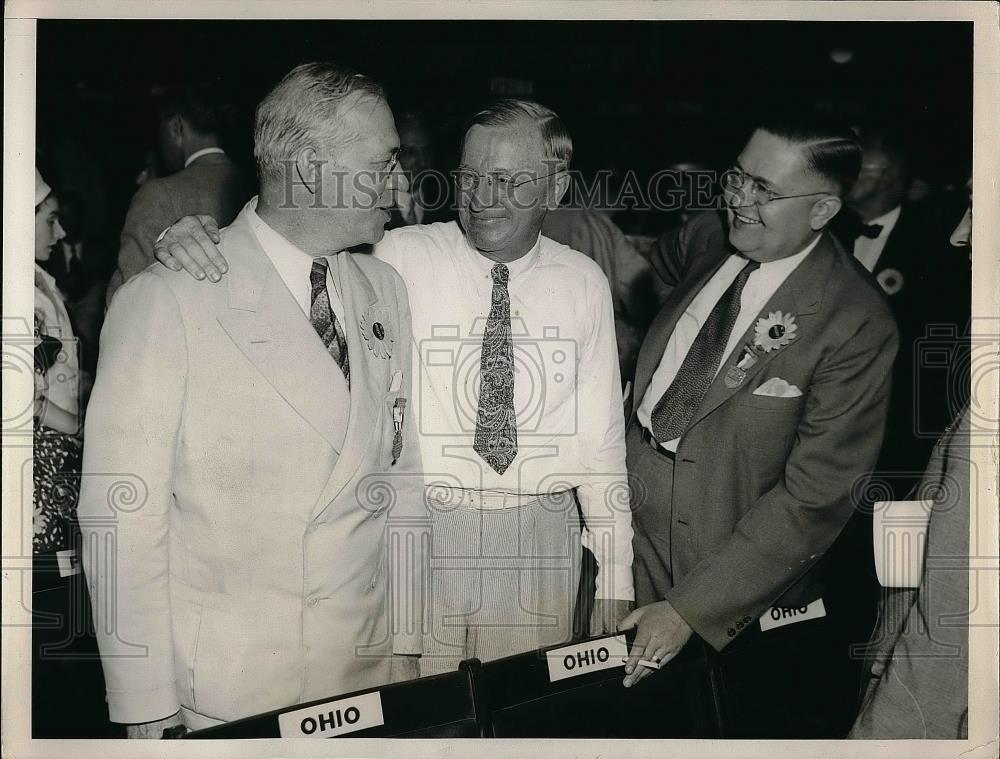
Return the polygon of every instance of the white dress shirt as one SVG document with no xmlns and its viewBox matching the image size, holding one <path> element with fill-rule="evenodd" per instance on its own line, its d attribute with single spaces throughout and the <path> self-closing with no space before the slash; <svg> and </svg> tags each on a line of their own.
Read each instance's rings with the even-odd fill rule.
<svg viewBox="0 0 1000 759">
<path fill-rule="evenodd" d="M 399 228 L 389 232 L 375 248 L 375 256 L 395 267 L 407 285 L 414 338 L 414 375 L 420 377 L 414 401 L 426 480 L 456 488 L 529 495 L 563 491 L 575 487 L 587 525 L 582 541 L 598 558 L 597 598 L 632 599 L 632 533 L 625 468 L 624 422 L 611 296 L 606 276 L 591 259 L 542 235 L 526 255 L 508 265 L 512 341 L 516 368 L 514 395 L 518 452 L 510 468 L 498 475 L 473 449 L 478 403 L 482 338 L 491 303 L 493 262 L 471 247 L 455 222 Z"/>
<path fill-rule="evenodd" d="M 255 195 L 244 208 L 252 229 L 260 244 L 308 320 L 311 314 L 311 284 L 310 277 L 314 256 L 300 249 L 264 222 L 256 213 L 257 198 Z M 335 255 L 325 256 L 328 262 L 327 273 L 327 286 L 332 310 L 339 321 L 342 328 L 346 330 L 344 309 L 337 284 L 333 275 Z"/>
<path fill-rule="evenodd" d="M 673 381 L 702 326 L 722 296 L 747 264 L 747 259 L 732 254 L 694 298 L 679 319 L 668 341 L 663 355 L 637 411 L 637 419 L 643 427 L 652 432 L 651 414 L 657 403 Z M 792 256 L 761 264 L 758 269 L 749 275 L 741 295 L 739 313 L 716 372 L 716 376 L 762 309 L 785 280 L 815 247 L 821 237 L 817 236 L 804 250 Z M 660 441 L 661 447 L 676 453 L 679 437 L 669 441 Z"/>
<path fill-rule="evenodd" d="M 199 158 L 205 155 L 212 154 L 224 154 L 224 151 L 218 147 L 208 147 L 195 152 L 186 159 L 183 167 L 186 168 Z"/>
<path fill-rule="evenodd" d="M 871 225 L 881 225 L 882 229 L 876 238 L 867 238 L 861 235 L 854 241 L 854 255 L 869 272 L 873 272 L 884 249 L 887 240 L 899 218 L 902 206 L 896 206 L 895 208 L 867 223 Z"/>
</svg>

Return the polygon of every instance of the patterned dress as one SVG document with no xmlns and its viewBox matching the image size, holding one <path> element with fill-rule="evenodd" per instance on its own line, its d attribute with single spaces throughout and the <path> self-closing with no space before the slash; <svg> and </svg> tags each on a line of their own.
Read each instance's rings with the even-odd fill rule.
<svg viewBox="0 0 1000 759">
<path fill-rule="evenodd" d="M 33 550 L 35 554 L 52 552 L 68 548 L 71 544 L 71 528 L 75 515 L 79 492 L 81 453 L 81 444 L 76 437 L 42 425 L 36 417 L 33 428 L 34 459 L 33 464 Z M 38 343 L 47 335 L 43 319 L 37 311 L 35 317 L 35 338 Z M 49 370 L 44 361 L 36 360 L 35 371 L 43 376 Z"/>
</svg>

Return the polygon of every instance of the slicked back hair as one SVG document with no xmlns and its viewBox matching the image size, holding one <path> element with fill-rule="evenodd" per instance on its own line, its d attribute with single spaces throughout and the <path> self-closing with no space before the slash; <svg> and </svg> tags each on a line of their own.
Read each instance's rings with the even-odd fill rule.
<svg viewBox="0 0 1000 759">
<path fill-rule="evenodd" d="M 559 161 L 561 169 L 568 169 L 573 153 L 572 139 L 566 126 L 556 113 L 547 107 L 534 101 L 512 98 L 506 98 L 495 101 L 473 115 L 465 125 L 464 135 L 474 126 L 509 126 L 526 118 L 535 124 L 539 130 L 542 140 L 544 158 Z"/>
<path fill-rule="evenodd" d="M 837 184 L 839 196 L 846 196 L 857 179 L 862 161 L 862 149 L 857 136 L 849 126 L 839 124 L 832 120 L 802 116 L 790 116 L 761 121 L 755 128 L 784 139 L 803 148 L 807 166 L 811 171 Z"/>
<path fill-rule="evenodd" d="M 386 95 L 381 85 L 357 71 L 331 62 L 313 62 L 300 65 L 290 71 L 265 97 L 256 109 L 254 133 L 254 155 L 262 178 L 279 176 L 284 163 L 295 158 L 303 148 L 322 145 L 331 150 L 357 136 L 346 134 L 342 128 L 341 109 L 347 99 L 358 93 L 386 101 Z"/>
<path fill-rule="evenodd" d="M 160 119 L 165 122 L 176 115 L 183 117 L 194 131 L 202 135 L 218 137 L 235 121 L 233 106 L 219 100 L 219 87 L 210 82 L 199 82 L 185 85 L 168 87 L 156 96 L 155 103 Z"/>
</svg>

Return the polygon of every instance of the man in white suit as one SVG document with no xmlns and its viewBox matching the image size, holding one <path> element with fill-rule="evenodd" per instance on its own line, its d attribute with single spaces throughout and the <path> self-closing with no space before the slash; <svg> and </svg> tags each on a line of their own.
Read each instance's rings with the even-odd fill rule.
<svg viewBox="0 0 1000 759">
<path fill-rule="evenodd" d="M 381 239 L 395 189 L 406 190 L 395 164 L 400 142 L 381 86 L 362 76 L 330 64 L 306 64 L 290 72 L 263 100 L 255 117 L 255 151 L 262 191 L 220 235 L 232 270 L 225 287 L 206 289 L 190 277 L 154 265 L 128 282 L 113 298 L 102 336 L 101 357 L 87 421 L 83 484 L 79 510 L 88 583 L 94 604 L 112 721 L 128 724 L 131 737 L 160 737 L 166 727 L 202 727 L 415 675 L 420 632 L 401 629 L 390 610 L 387 534 L 395 517 L 413 517 L 423 508 L 418 448 L 406 404 L 411 388 L 411 318 L 403 282 L 390 266 L 344 249 Z M 143 491 L 144 501 L 118 510 L 102 473 L 128 473 Z M 389 488 L 392 499 L 365 499 Z"/>
</svg>

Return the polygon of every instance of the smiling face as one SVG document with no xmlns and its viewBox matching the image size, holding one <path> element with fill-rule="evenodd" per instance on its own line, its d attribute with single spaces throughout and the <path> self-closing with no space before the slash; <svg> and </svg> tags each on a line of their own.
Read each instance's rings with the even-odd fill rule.
<svg viewBox="0 0 1000 759">
<path fill-rule="evenodd" d="M 473 125 L 465 135 L 460 170 L 469 170 L 480 174 L 510 177 L 519 182 L 532 178 L 540 178 L 504 192 L 482 179 L 474 192 L 459 192 L 459 219 L 471 244 L 490 259 L 500 262 L 510 262 L 526 254 L 536 242 L 549 206 L 558 202 L 557 175 L 545 177 L 557 168 L 550 159 L 546 160 L 540 131 L 534 123 L 526 118 L 509 125 L 493 126 Z"/>
<path fill-rule="evenodd" d="M 743 192 L 725 192 L 730 243 L 748 258 L 763 263 L 789 257 L 802 251 L 841 207 L 834 183 L 810 170 L 805 163 L 804 147 L 759 129 L 752 136 L 738 158 L 737 167 L 753 178 L 755 187 L 745 186 Z M 805 197 L 774 199 L 762 207 L 756 201 L 766 188 L 776 195 L 794 195 L 817 192 L 830 193 Z"/>
<path fill-rule="evenodd" d="M 41 262 L 49 260 L 53 248 L 57 242 L 65 237 L 65 233 L 59 221 L 59 203 L 51 193 L 40 205 L 36 211 L 35 226 L 35 260 Z"/>
</svg>

